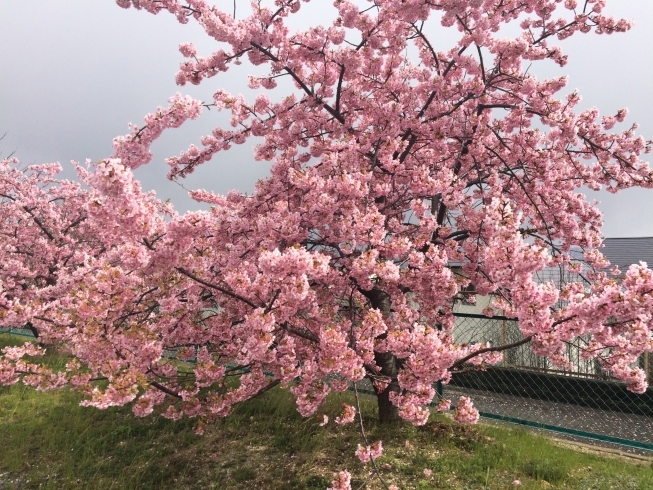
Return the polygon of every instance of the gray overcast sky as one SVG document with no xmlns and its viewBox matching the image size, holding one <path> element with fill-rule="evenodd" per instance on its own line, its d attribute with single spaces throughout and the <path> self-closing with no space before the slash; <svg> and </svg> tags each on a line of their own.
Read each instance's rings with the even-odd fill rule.
<svg viewBox="0 0 653 490">
<path fill-rule="evenodd" d="M 246 75 L 256 73 L 246 62 L 235 70 L 206 81 L 200 86 L 176 87 L 174 75 L 182 58 L 177 49 L 179 42 L 194 42 L 203 56 L 215 50 L 217 45 L 195 24 L 181 25 L 169 14 L 153 15 L 117 7 L 113 0 L 0 0 L 0 17 L 4 20 L 0 33 L 0 134 L 8 132 L 0 147 L 3 156 L 14 150 L 23 163 L 61 162 L 65 168 L 70 160 L 100 159 L 110 156 L 112 137 L 128 133 L 127 122 L 140 125 L 145 114 L 166 103 L 168 97 L 178 91 L 206 101 L 220 87 L 235 93 L 247 93 Z M 640 135 L 653 140 L 653 0 L 608 0 L 607 13 L 635 20 L 636 25 L 629 33 L 611 36 L 579 35 L 560 43 L 571 60 L 563 70 L 554 69 L 552 64 L 533 67 L 538 76 L 570 75 L 568 91 L 578 88 L 583 98 L 582 108 L 596 106 L 606 115 L 622 107 L 629 107 L 629 121 L 640 123 Z M 197 207 L 182 188 L 166 179 L 165 157 L 177 154 L 218 125 L 227 125 L 228 115 L 212 111 L 178 129 L 169 131 L 153 146 L 154 161 L 136 171 L 145 189 L 155 189 L 160 198 L 171 198 L 180 211 Z M 187 188 L 203 188 L 222 193 L 235 189 L 251 192 L 255 181 L 268 173 L 269 164 L 253 161 L 251 145 L 246 144 L 219 155 L 183 182 Z M 608 237 L 653 236 L 653 190 L 637 189 L 616 194 L 591 193 L 590 198 L 600 199 L 605 218 L 604 234 Z M 302 8 L 305 16 L 331 4 L 331 0 L 315 0 Z M 232 0 L 215 0 L 215 4 L 230 6 Z M 238 0 L 240 12 L 244 15 L 246 2 Z"/>
</svg>

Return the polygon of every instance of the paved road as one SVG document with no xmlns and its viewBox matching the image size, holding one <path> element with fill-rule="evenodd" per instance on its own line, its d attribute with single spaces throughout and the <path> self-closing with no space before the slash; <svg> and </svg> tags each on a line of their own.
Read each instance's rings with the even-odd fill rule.
<svg viewBox="0 0 653 490">
<path fill-rule="evenodd" d="M 451 399 L 454 404 L 459 396 L 463 395 L 471 397 L 478 411 L 491 413 L 534 422 L 558 426 L 614 437 L 652 444 L 653 440 L 653 418 L 645 416 L 596 409 L 575 405 L 527 398 L 484 391 L 455 387 L 445 386 L 444 396 Z M 588 442 L 585 438 L 577 438 Z"/>
</svg>

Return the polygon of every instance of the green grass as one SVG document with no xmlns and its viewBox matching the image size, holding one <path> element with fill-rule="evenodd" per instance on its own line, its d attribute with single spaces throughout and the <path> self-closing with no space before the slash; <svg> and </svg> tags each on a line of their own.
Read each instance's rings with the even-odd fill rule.
<svg viewBox="0 0 653 490">
<path fill-rule="evenodd" d="M 280 389 L 272 390 L 261 397 L 239 406 L 233 415 L 211 426 L 202 437 L 194 434 L 192 419 L 173 422 L 157 417 L 135 419 L 128 407 L 102 411 L 78 406 L 79 396 L 68 391 L 41 393 L 21 385 L 0 388 L 0 488 L 90 489 L 326 489 L 337 470 L 348 469 L 353 475 L 353 488 L 379 489 L 380 484 L 368 475 L 370 468 L 359 462 L 353 452 L 361 441 L 356 425 L 319 427 L 317 418 L 304 419 L 297 413 L 291 395 Z M 400 424 L 381 425 L 376 422 L 374 400 L 363 398 L 363 412 L 370 441 L 383 440 L 385 452 L 378 462 L 384 477 L 402 489 L 510 489 L 512 480 L 521 479 L 523 489 L 555 488 L 574 489 L 653 489 L 653 469 L 650 463 L 636 464 L 619 459 L 593 456 L 557 446 L 554 442 L 525 430 L 493 426 L 460 426 L 441 416 L 434 416 L 423 428 Z M 333 395 L 319 413 L 327 413 L 333 419 L 339 412 L 342 401 L 351 402 L 351 394 Z M 432 478 L 425 478 L 424 468 L 432 469 Z M 49 362 L 62 362 L 52 354 Z"/>
</svg>

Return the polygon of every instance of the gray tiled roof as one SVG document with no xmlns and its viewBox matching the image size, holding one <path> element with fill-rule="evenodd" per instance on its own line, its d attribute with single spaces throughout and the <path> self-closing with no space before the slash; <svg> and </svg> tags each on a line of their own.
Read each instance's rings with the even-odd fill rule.
<svg viewBox="0 0 653 490">
<path fill-rule="evenodd" d="M 604 247 L 600 249 L 603 255 L 610 261 L 612 265 L 617 265 L 624 274 L 630 265 L 639 263 L 639 261 L 643 261 L 647 263 L 649 267 L 653 267 L 653 237 L 640 237 L 636 238 L 608 238 L 604 239 Z"/>
</svg>

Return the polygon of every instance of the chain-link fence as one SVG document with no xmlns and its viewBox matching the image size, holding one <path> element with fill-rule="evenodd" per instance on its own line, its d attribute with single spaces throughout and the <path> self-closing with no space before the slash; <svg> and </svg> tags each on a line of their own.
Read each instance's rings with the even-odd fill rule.
<svg viewBox="0 0 653 490">
<path fill-rule="evenodd" d="M 13 327 L 10 328 L 0 327 L 0 334 L 5 333 L 16 335 L 18 335 L 28 337 L 34 337 L 33 333 L 29 328 Z"/>
<path fill-rule="evenodd" d="M 464 369 L 453 375 L 450 383 L 440 387 L 443 396 L 455 402 L 460 395 L 471 397 L 482 416 L 643 449 L 653 450 L 653 388 L 649 388 L 643 395 L 637 395 L 627 390 L 624 383 L 614 380 L 596 361 L 582 359 L 581 348 L 585 339 L 579 338 L 576 344 L 569 344 L 567 354 L 571 364 L 570 369 L 564 370 L 553 366 L 548 359 L 534 354 L 527 344 L 504 351 L 504 360 L 497 365 L 481 370 L 477 368 Z M 479 314 L 458 312 L 454 332 L 455 342 L 468 344 L 489 342 L 493 345 L 507 345 L 523 339 L 517 321 L 501 317 L 488 318 Z M 649 354 L 641 358 L 640 365 L 647 373 L 649 384 L 652 380 L 653 356 Z M 0 332 L 26 336 L 33 336 L 28 328 L 4 328 Z M 175 352 L 171 351 L 165 355 L 175 358 Z"/>
<path fill-rule="evenodd" d="M 567 355 L 570 362 L 569 369 L 561 369 L 552 365 L 548 359 L 534 354 L 528 345 L 522 345 L 505 351 L 502 363 L 482 370 L 470 369 L 454 374 L 449 384 L 443 387 L 443 395 L 453 400 L 460 395 L 470 396 L 483 416 L 600 440 L 653 450 L 653 389 L 649 388 L 643 395 L 637 395 L 627 390 L 624 383 L 615 380 L 594 360 L 581 358 L 582 348 L 587 339 L 581 338 L 567 346 Z M 453 335 L 456 343 L 470 343 L 489 342 L 493 345 L 506 345 L 523 339 L 517 321 L 501 317 L 490 318 L 470 313 L 458 313 Z M 651 382 L 651 353 L 641 357 L 640 364 Z"/>
</svg>

